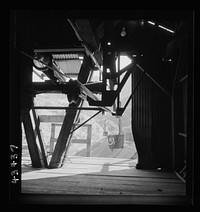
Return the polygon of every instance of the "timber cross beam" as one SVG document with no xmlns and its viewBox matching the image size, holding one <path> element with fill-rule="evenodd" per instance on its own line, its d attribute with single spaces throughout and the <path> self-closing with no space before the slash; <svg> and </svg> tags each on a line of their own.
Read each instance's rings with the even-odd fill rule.
<svg viewBox="0 0 200 212">
<path fill-rule="evenodd" d="M 54 151 L 52 155 L 51 162 L 50 160 L 49 168 L 58 168 L 62 166 L 64 164 L 62 163 L 64 156 L 65 158 L 65 153 L 66 147 L 67 149 L 70 143 L 71 133 L 72 129 L 73 131 L 74 122 L 79 114 L 76 109 L 76 111 L 67 111 L 64 118 L 63 122 L 58 138 Z M 91 62 L 90 58 L 86 57 L 85 57 L 81 66 L 80 71 L 78 76 L 78 80 L 82 83 L 86 83 L 90 72 L 90 66 Z M 74 108 L 78 108 L 78 107 L 83 100 L 79 100 L 78 102 L 73 105 L 71 104 L 68 106 Z"/>
</svg>

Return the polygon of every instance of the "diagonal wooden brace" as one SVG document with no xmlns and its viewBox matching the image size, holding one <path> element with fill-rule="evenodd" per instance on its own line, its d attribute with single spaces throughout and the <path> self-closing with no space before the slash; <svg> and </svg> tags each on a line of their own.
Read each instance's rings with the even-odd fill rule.
<svg viewBox="0 0 200 212">
<path fill-rule="evenodd" d="M 49 165 L 49 168 L 58 168 L 62 166 L 63 165 L 62 161 L 65 156 L 66 149 L 69 147 L 71 136 L 71 130 L 72 130 L 77 117 L 77 110 L 73 110 L 71 111 L 67 111 L 60 131 L 56 145 Z M 84 59 L 79 73 L 78 80 L 82 83 L 86 83 L 89 75 L 91 64 L 91 59 L 88 57 L 84 57 Z M 81 100 L 80 100 L 75 104 L 70 104 L 69 107 L 76 108 L 80 105 Z"/>
<path fill-rule="evenodd" d="M 42 166 L 42 162 L 40 158 L 41 153 L 37 145 L 35 136 L 31 120 L 31 118 L 28 110 L 27 112 L 25 112 L 21 113 L 21 118 L 24 128 L 27 142 L 30 155 L 32 163 L 32 166 L 36 168 L 41 168 Z"/>
</svg>

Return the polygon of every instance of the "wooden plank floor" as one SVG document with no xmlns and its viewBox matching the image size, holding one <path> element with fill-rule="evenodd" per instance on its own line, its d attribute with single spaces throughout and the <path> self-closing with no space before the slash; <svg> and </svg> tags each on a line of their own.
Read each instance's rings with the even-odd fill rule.
<svg viewBox="0 0 200 212">
<path fill-rule="evenodd" d="M 37 169 L 26 165 L 22 165 L 22 193 L 52 194 L 67 194 L 90 195 L 148 195 L 171 196 L 185 196 L 185 184 L 173 173 L 166 173 L 161 171 L 137 170 L 135 166 L 138 160 L 113 158 L 103 158 L 70 156 L 62 168 L 56 169 Z M 24 159 L 23 164 L 29 161 Z"/>
</svg>

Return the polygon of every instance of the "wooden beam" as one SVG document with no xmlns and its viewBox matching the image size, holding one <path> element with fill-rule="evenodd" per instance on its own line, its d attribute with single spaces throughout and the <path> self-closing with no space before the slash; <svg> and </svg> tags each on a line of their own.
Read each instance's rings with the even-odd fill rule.
<svg viewBox="0 0 200 212">
<path fill-rule="evenodd" d="M 67 93 L 69 87 L 67 83 L 63 84 L 59 84 L 55 85 L 50 82 L 33 82 L 31 86 L 32 89 L 35 95 L 36 94 L 48 92 L 53 92 L 57 91 L 59 93 Z M 92 92 L 94 92 L 101 93 L 103 88 L 103 84 L 98 82 L 99 83 L 92 83 L 84 84 L 84 86 Z"/>
<path fill-rule="evenodd" d="M 54 142 L 58 141 L 57 140 L 55 137 L 55 126 L 58 124 L 52 123 L 51 126 L 51 131 L 50 144 L 50 151 L 52 154 L 54 147 Z"/>
<path fill-rule="evenodd" d="M 105 111 L 109 112 L 110 111 L 105 109 L 107 108 L 103 107 L 97 107 L 99 108 L 93 107 L 80 107 L 76 108 L 66 107 L 49 106 L 50 107 L 46 106 L 36 106 L 33 108 L 37 109 L 41 109 L 39 110 L 43 109 L 48 110 L 48 109 L 53 110 L 62 110 L 71 111 L 75 111 L 79 110 L 77 111 L 86 110 L 95 110 L 93 111 L 98 110 Z M 48 115 L 41 115 L 41 117 L 45 119 L 45 116 L 47 117 Z M 44 120 L 43 122 L 48 122 Z"/>
<path fill-rule="evenodd" d="M 77 110 L 73 110 L 75 111 L 67 111 L 61 128 L 55 148 L 49 165 L 49 168 L 58 168 L 62 166 L 63 164 L 63 159 L 65 158 L 66 148 L 70 147 L 69 146 L 71 137 L 70 137 L 74 124 L 74 122 L 77 116 Z M 78 76 L 78 80 L 82 83 L 86 83 L 90 72 L 91 62 L 90 58 L 86 57 L 85 56 Z M 79 105 L 81 101 L 80 99 L 76 104 L 70 104 L 69 107 L 73 108 L 77 108 Z"/>
<path fill-rule="evenodd" d="M 92 126 L 91 125 L 87 125 L 87 142 L 88 140 L 87 146 L 86 157 L 90 157 L 91 155 L 91 140 L 92 130 Z"/>
<path fill-rule="evenodd" d="M 102 72 L 101 68 L 102 60 L 102 56 L 100 51 L 99 50 L 99 43 L 96 38 L 93 32 L 89 22 L 88 20 L 77 19 L 77 20 L 72 19 L 68 19 L 69 22 L 74 30 L 77 37 L 82 43 L 87 53 L 91 58 L 95 64 L 98 68 L 100 72 Z M 94 53 L 96 54 L 93 54 Z"/>
<path fill-rule="evenodd" d="M 41 160 L 40 158 L 40 154 L 41 154 L 36 142 L 36 140 L 33 128 L 30 115 L 29 112 L 26 112 L 21 114 L 21 119 L 24 126 L 25 133 L 27 142 L 30 155 L 32 163 L 32 166 L 36 168 L 41 168 L 42 166 Z"/>
<path fill-rule="evenodd" d="M 97 50 L 99 46 L 99 42 L 98 42 L 94 32 L 93 31 L 91 26 L 89 20 L 85 19 L 78 19 L 72 20 L 74 19 L 68 19 L 69 22 L 76 31 L 80 37 L 81 40 L 88 45 L 89 45 L 92 51 L 95 50 Z"/>
<path fill-rule="evenodd" d="M 54 152 L 53 152 L 51 160 L 49 166 L 49 168 L 58 168 L 62 166 L 62 159 L 64 155 L 64 153 L 67 143 L 69 143 L 68 139 L 70 134 L 71 129 L 73 125 L 75 117 L 76 117 L 76 111 L 68 111 L 65 116 L 64 119 L 60 132 L 58 138 L 57 142 L 55 146 Z M 78 105 L 74 106 L 77 107 L 77 106 Z"/>
<path fill-rule="evenodd" d="M 88 144 L 89 142 L 89 140 L 85 139 L 71 139 L 71 143 L 75 143 Z M 55 126 L 54 129 L 52 131 L 52 135 L 50 145 L 51 143 L 50 147 L 51 145 L 50 149 L 51 153 L 53 151 L 52 146 L 53 146 L 52 143 L 57 141 L 57 138 L 53 138 L 53 135 L 55 135 Z"/>
<path fill-rule="evenodd" d="M 64 120 L 64 116 L 62 115 L 40 115 L 39 118 L 40 118 L 40 122 L 63 122 Z"/>
<path fill-rule="evenodd" d="M 44 147 L 43 143 L 43 139 L 41 134 L 40 132 L 40 128 L 39 126 L 40 120 L 37 114 L 36 113 L 35 109 L 33 108 L 32 107 L 32 112 L 36 128 L 36 130 L 40 146 L 42 158 L 42 162 L 43 162 L 45 168 L 49 167 L 48 166 L 48 165 L 47 161 Z"/>
</svg>

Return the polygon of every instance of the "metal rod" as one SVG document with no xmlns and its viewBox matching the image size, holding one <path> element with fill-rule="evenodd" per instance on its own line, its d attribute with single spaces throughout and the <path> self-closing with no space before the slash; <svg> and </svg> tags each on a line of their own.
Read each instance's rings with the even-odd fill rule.
<svg viewBox="0 0 200 212">
<path fill-rule="evenodd" d="M 76 128 L 71 131 L 70 134 L 72 133 L 82 126 L 90 120 L 100 113 L 102 111 L 99 111 L 96 113 L 84 122 L 81 124 Z"/>
<path fill-rule="evenodd" d="M 125 84 L 129 77 L 131 73 L 132 72 L 135 65 L 136 64 L 131 63 L 131 67 L 130 65 L 129 68 L 128 68 L 126 73 L 119 85 L 116 91 L 116 96 L 120 93 Z"/>
<path fill-rule="evenodd" d="M 117 97 L 117 108 L 121 107 L 120 106 L 120 94 L 118 94 Z M 117 73 L 119 73 L 120 69 L 120 54 L 118 54 L 118 68 Z M 117 84 L 119 87 L 120 81 L 120 76 L 118 76 L 117 79 Z"/>
<path fill-rule="evenodd" d="M 128 65 L 120 70 L 119 67 L 117 68 L 119 69 L 118 72 L 117 72 L 113 74 L 111 72 L 110 76 L 110 79 L 117 78 L 115 77 L 120 77 L 120 75 L 121 75 L 135 65 L 135 64 L 132 63 Z M 118 59 L 119 61 L 119 58 Z"/>
<path fill-rule="evenodd" d="M 136 91 L 139 86 L 139 85 L 143 78 L 145 74 L 145 72 L 143 72 L 142 76 L 141 76 L 136 85 L 132 93 L 129 97 L 129 98 L 126 103 L 123 109 L 122 114 L 124 112 L 129 103 Z"/>
<path fill-rule="evenodd" d="M 187 73 L 186 75 L 179 80 L 179 82 L 181 82 L 187 79 L 188 77 Z"/>
<path fill-rule="evenodd" d="M 144 70 L 140 65 L 136 64 L 136 65 L 141 71 L 145 72 L 145 73 L 157 86 L 170 97 L 172 97 L 172 95 L 167 92 L 159 83 L 155 80 L 146 72 Z"/>
<path fill-rule="evenodd" d="M 34 109 L 50 109 L 55 110 L 53 109 L 58 110 L 68 110 L 72 111 L 81 110 L 98 110 L 102 111 L 104 109 L 102 108 L 87 107 L 72 108 L 70 107 L 64 107 L 50 106 L 52 107 L 46 106 L 34 106 Z"/>
</svg>

